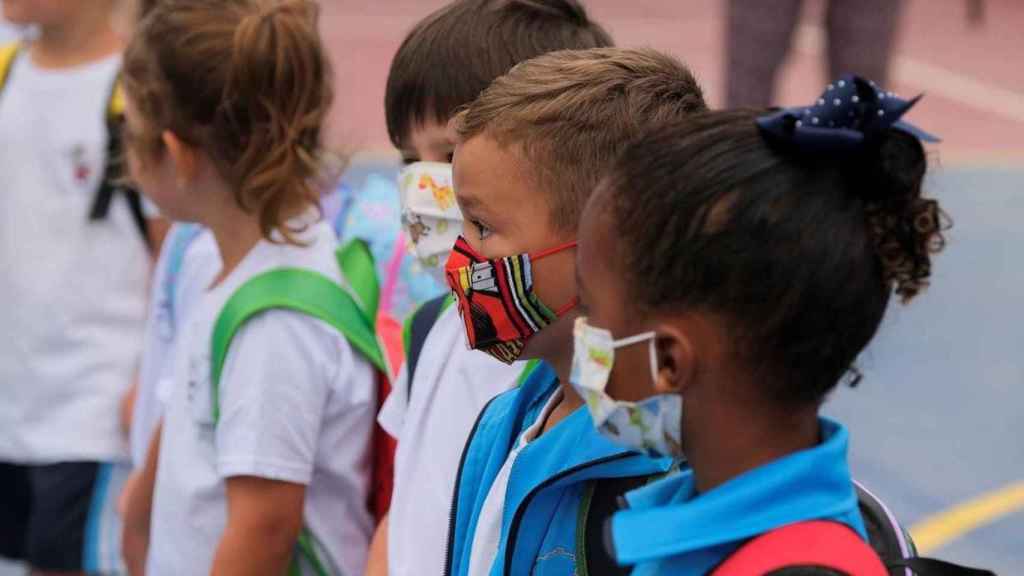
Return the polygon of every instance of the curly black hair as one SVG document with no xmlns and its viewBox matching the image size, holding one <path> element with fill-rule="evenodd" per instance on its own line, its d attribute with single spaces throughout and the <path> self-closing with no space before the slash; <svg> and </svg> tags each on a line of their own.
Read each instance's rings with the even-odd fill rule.
<svg viewBox="0 0 1024 576">
<path fill-rule="evenodd" d="M 832 158 L 811 157 L 772 148 L 760 135 L 754 120 L 765 111 L 744 110 L 707 113 L 654 129 L 625 150 L 593 201 L 606 202 L 632 302 L 642 311 L 703 309 L 725 319 L 738 355 L 766 382 L 768 396 L 780 402 L 798 404 L 817 403 L 848 374 L 855 384 L 860 375 L 852 365 L 878 329 L 893 291 L 906 303 L 928 286 L 932 255 L 942 249 L 947 220 L 936 201 L 922 197 L 922 182 L 928 165 L 921 142 L 909 134 L 894 129 L 859 153 Z"/>
</svg>

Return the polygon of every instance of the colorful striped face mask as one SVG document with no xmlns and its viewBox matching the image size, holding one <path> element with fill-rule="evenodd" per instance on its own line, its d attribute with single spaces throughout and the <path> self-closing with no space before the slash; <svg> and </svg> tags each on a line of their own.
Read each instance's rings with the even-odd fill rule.
<svg viewBox="0 0 1024 576">
<path fill-rule="evenodd" d="M 528 339 L 576 306 L 575 298 L 560 309 L 553 311 L 540 300 L 533 291 L 533 279 L 531 263 L 576 246 L 575 241 L 533 254 L 522 254 L 491 260 L 485 259 L 473 250 L 464 237 L 459 236 L 446 263 L 447 280 L 457 300 L 463 320 L 469 347 L 486 352 L 501 361 L 510 364 L 519 358 Z"/>
</svg>

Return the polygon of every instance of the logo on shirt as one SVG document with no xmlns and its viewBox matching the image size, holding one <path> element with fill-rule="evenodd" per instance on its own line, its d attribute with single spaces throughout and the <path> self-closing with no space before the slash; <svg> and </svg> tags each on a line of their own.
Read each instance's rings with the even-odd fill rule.
<svg viewBox="0 0 1024 576">
<path fill-rule="evenodd" d="M 73 176 L 75 184 L 79 186 L 85 186 L 92 175 L 92 168 L 89 164 L 86 149 L 84 145 L 79 144 L 74 146 L 71 152 L 73 171 Z"/>
</svg>

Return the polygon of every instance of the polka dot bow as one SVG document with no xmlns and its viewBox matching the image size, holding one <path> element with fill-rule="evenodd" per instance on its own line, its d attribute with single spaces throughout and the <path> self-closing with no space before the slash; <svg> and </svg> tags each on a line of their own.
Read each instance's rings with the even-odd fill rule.
<svg viewBox="0 0 1024 576">
<path fill-rule="evenodd" d="M 884 92 L 872 82 L 857 76 L 848 75 L 827 86 L 823 93 L 812 106 L 787 108 L 760 117 L 757 122 L 763 136 L 771 143 L 811 153 L 827 153 L 855 151 L 874 141 L 888 130 L 897 129 L 909 133 L 926 142 L 938 142 L 938 138 L 900 119 L 920 99 L 920 95 L 910 100 L 901 99 L 892 92 Z"/>
</svg>

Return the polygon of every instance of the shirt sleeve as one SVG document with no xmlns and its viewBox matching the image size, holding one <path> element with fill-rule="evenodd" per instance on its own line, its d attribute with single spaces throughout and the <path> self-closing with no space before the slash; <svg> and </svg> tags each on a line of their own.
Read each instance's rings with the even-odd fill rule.
<svg viewBox="0 0 1024 576">
<path fill-rule="evenodd" d="M 401 441 L 402 432 L 409 403 L 408 392 L 409 388 L 407 367 L 403 365 L 389 395 L 385 400 L 378 416 L 377 420 L 381 427 L 397 441 Z"/>
<path fill-rule="evenodd" d="M 309 485 L 312 477 L 323 416 L 336 378 L 350 371 L 353 361 L 347 341 L 331 327 L 316 319 L 292 311 L 272 310 L 254 318 L 245 324 L 232 341 L 221 378 L 219 402 L 220 418 L 216 427 L 216 450 L 220 477 L 251 476 Z"/>
</svg>

